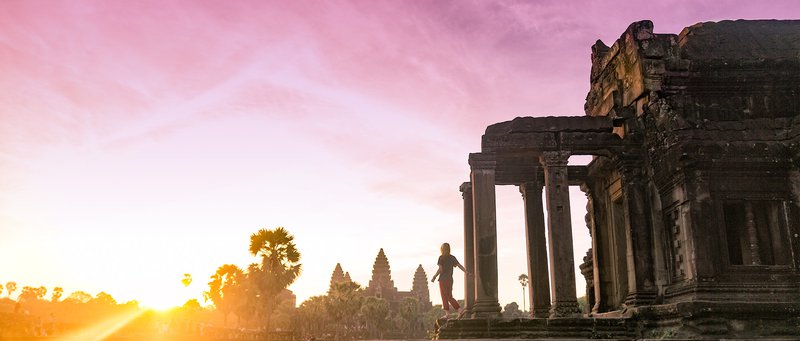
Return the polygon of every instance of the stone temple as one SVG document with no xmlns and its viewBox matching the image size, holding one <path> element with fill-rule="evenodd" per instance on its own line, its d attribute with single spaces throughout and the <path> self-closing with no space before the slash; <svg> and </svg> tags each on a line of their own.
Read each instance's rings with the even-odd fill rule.
<svg viewBox="0 0 800 341">
<path fill-rule="evenodd" d="M 383 249 L 381 248 L 373 264 L 372 277 L 368 285 L 362 292 L 364 297 L 372 296 L 384 299 L 389 303 L 390 309 L 393 313 L 399 311 L 400 303 L 407 297 L 413 297 L 417 299 L 420 305 L 421 311 L 429 311 L 432 307 L 429 294 L 428 279 L 422 265 L 418 266 L 413 277 L 412 288 L 410 291 L 399 291 L 392 280 L 390 264 Z M 331 276 L 330 287 L 332 288 L 334 284 L 344 282 L 352 282 L 349 273 L 344 272 L 340 264 L 338 262 Z"/>
<path fill-rule="evenodd" d="M 800 338 L 800 20 L 740 20 L 702 23 L 685 28 L 680 34 L 654 34 L 651 21 L 634 22 L 611 47 L 599 41 L 592 47 L 590 85 L 583 117 L 521 117 L 489 126 L 482 137 L 481 152 L 469 154 L 470 181 L 460 186 L 464 199 L 466 267 L 476 275 L 466 282 L 468 318 L 439 322 L 438 339 L 467 338 Z M 522 193 L 525 216 L 531 315 L 528 319 L 503 319 L 499 316 L 495 192 L 495 185 L 517 185 Z M 573 255 L 569 186 L 579 186 L 588 199 L 586 221 L 593 244 L 579 265 Z M 593 160 L 585 166 L 567 164 L 572 155 L 591 155 Z M 576 264 L 585 276 L 586 288 L 574 288 Z M 587 311 L 579 311 L 575 296 L 585 294 L 589 302 Z"/>
</svg>

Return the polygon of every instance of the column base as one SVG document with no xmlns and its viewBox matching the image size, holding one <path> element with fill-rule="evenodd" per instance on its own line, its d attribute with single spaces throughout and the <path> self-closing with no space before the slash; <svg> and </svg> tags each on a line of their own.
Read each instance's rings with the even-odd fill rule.
<svg viewBox="0 0 800 341">
<path fill-rule="evenodd" d="M 642 290 L 637 292 L 629 293 L 626 297 L 624 304 L 629 307 L 634 307 L 652 304 L 655 301 L 657 294 L 655 291 L 647 290 Z"/>
<path fill-rule="evenodd" d="M 531 311 L 531 317 L 534 318 L 548 318 L 550 314 L 550 307 L 548 304 L 548 306 L 541 308 L 537 308 Z"/>
<path fill-rule="evenodd" d="M 569 302 L 556 302 L 551 306 L 550 313 L 550 318 L 571 317 L 576 317 L 581 316 L 577 302 L 578 301 L 573 301 Z"/>
<path fill-rule="evenodd" d="M 497 301 L 486 301 L 482 302 L 478 300 L 472 308 L 472 318 L 482 318 L 501 317 L 501 307 Z"/>
</svg>

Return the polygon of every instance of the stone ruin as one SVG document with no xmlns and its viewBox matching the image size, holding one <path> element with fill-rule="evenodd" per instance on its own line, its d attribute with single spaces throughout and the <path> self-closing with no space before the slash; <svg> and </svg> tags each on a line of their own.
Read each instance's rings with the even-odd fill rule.
<svg viewBox="0 0 800 341">
<path fill-rule="evenodd" d="M 489 126 L 482 138 L 481 152 L 469 154 L 470 181 L 460 186 L 464 199 L 466 267 L 476 275 L 466 283 L 468 318 L 440 322 L 438 339 L 469 338 L 800 338 L 800 20 L 738 20 L 695 24 L 677 34 L 654 34 L 652 21 L 635 22 L 610 48 L 599 40 L 592 48 L 591 86 L 585 102 L 585 117 L 521 117 Z M 524 196 L 531 318 L 510 320 L 499 317 L 495 191 L 497 185 L 517 185 Z M 579 186 L 588 198 L 586 219 L 593 243 L 580 268 L 585 277 L 589 311 L 578 311 L 568 186 Z M 592 155 L 592 162 L 585 166 L 568 165 L 571 155 Z"/>
</svg>

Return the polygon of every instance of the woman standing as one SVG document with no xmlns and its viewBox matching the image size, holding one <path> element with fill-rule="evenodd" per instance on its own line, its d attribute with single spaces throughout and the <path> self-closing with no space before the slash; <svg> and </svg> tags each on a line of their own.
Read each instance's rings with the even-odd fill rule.
<svg viewBox="0 0 800 341">
<path fill-rule="evenodd" d="M 453 269 L 457 267 L 466 273 L 471 276 L 472 274 L 466 271 L 466 270 L 450 252 L 450 247 L 449 243 L 443 243 L 440 248 L 441 254 L 438 259 L 438 269 L 431 279 L 431 283 L 435 281 L 438 276 L 439 280 L 439 285 L 445 314 L 442 318 L 447 318 L 450 312 L 449 311 L 450 305 L 459 312 L 458 318 L 463 316 L 465 310 L 460 308 L 460 306 L 457 301 L 453 298 L 452 292 L 453 284 Z"/>
</svg>

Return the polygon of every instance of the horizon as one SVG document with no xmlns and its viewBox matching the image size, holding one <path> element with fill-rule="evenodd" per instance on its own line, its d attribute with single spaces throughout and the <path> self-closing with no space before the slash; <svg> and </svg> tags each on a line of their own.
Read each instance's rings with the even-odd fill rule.
<svg viewBox="0 0 800 341">
<path fill-rule="evenodd" d="M 245 268 L 257 258 L 248 254 L 249 235 L 260 229 L 283 227 L 294 235 L 304 271 L 290 288 L 300 302 L 325 293 L 337 262 L 359 285 L 367 286 L 378 249 L 385 249 L 397 289 L 409 291 L 417 265 L 425 268 L 433 305 L 440 295 L 431 280 L 440 243 L 450 242 L 453 254 L 463 263 L 463 211 L 459 185 L 469 179 L 468 153 L 480 151 L 480 137 L 487 126 L 519 116 L 581 115 L 589 83 L 591 45 L 598 39 L 611 46 L 633 21 L 652 20 L 655 33 L 679 34 L 683 28 L 701 22 L 744 19 L 787 19 L 800 8 L 797 2 L 698 1 L 604 2 L 583 1 L 569 2 L 299 2 L 261 1 L 218 3 L 141 1 L 136 3 L 3 1 L 0 9 L 0 197 L 0 285 L 12 280 L 21 286 L 63 287 L 65 297 L 75 291 L 106 292 L 121 302 L 136 300 L 146 307 L 163 309 L 201 298 L 211 274 L 224 263 Z M 516 187 L 497 186 L 499 294 L 501 307 L 523 298 L 517 276 L 527 272 L 522 201 Z M 584 196 L 577 188 L 570 188 L 576 268 L 589 245 Z M 456 271 L 455 298 L 463 299 L 463 280 Z M 576 269 L 577 297 L 583 296 L 583 278 Z M 180 283 L 185 272 L 194 278 L 189 288 Z"/>
</svg>

